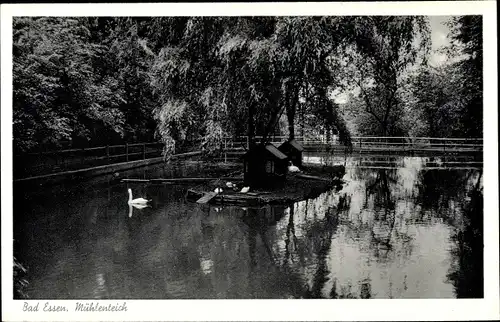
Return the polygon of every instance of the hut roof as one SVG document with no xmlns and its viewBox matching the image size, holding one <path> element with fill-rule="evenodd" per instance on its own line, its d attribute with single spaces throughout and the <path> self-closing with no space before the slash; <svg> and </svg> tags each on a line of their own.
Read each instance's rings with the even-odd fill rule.
<svg viewBox="0 0 500 322">
<path fill-rule="evenodd" d="M 275 156 L 279 159 L 286 159 L 287 157 L 285 154 L 278 150 L 278 148 L 272 144 L 266 144 L 265 149 L 266 147 L 266 150 L 273 154 Z"/>
<path fill-rule="evenodd" d="M 260 145 L 249 151 L 243 155 L 243 158 L 247 158 L 252 155 L 253 155 L 259 151 L 266 151 L 272 155 L 274 157 L 278 159 L 283 160 L 288 158 L 283 152 L 279 151 L 277 147 L 270 143 L 264 145 Z"/>
<path fill-rule="evenodd" d="M 301 152 L 305 149 L 294 139 L 287 141 L 283 143 L 280 147 L 282 147 L 286 145 L 289 145 L 295 149 Z"/>
</svg>

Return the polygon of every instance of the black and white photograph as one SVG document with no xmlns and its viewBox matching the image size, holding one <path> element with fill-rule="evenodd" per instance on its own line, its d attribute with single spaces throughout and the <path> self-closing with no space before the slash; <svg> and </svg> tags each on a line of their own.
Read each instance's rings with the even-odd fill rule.
<svg viewBox="0 0 500 322">
<path fill-rule="evenodd" d="M 496 53 L 496 33 L 491 28 L 491 1 L 461 2 L 468 9 L 461 13 L 450 3 L 424 12 L 366 11 L 336 13 L 341 4 L 316 4 L 314 15 L 295 10 L 271 11 L 175 14 L 170 4 L 135 14 L 133 9 L 112 14 L 120 5 L 109 5 L 102 11 L 68 9 L 61 14 L 33 10 L 24 15 L 11 11 L 2 27 L 2 227 L 2 259 L 3 301 L 9 299 L 8 315 L 1 320 L 104 320 L 153 319 L 153 311 L 164 312 L 154 319 L 208 318 L 239 307 L 235 320 L 260 313 L 260 319 L 281 319 L 279 312 L 267 314 L 260 304 L 273 311 L 272 300 L 281 300 L 275 310 L 293 306 L 306 310 L 311 304 L 311 319 L 394 319 L 398 310 L 407 312 L 398 319 L 439 319 L 448 313 L 456 320 L 468 304 L 470 315 L 490 319 L 500 318 L 498 297 L 498 177 L 496 64 L 484 57 Z M 308 319 L 306 311 L 292 317 L 291 310 L 282 319 Z M 246 300 L 240 307 L 224 300 Z M 345 310 L 340 317 L 327 307 Z M 205 316 L 202 308 L 214 308 Z M 169 316 L 168 310 L 182 310 Z"/>
</svg>

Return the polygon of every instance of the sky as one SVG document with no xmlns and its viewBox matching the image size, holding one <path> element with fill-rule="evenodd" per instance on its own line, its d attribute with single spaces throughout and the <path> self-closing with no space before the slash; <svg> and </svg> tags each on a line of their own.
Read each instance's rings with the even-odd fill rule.
<svg viewBox="0 0 500 322">
<path fill-rule="evenodd" d="M 449 38 L 446 37 L 449 32 L 449 28 L 443 23 L 450 19 L 450 16 L 430 16 L 429 19 L 431 31 L 432 52 L 429 61 L 430 65 L 436 66 L 445 62 L 447 58 L 445 54 L 438 53 L 437 51 L 440 47 L 445 46 L 450 44 Z"/>
</svg>

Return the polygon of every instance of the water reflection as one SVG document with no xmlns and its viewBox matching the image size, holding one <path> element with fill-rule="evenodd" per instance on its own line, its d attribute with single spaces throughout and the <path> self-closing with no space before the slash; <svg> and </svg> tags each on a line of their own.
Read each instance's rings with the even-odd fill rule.
<svg viewBox="0 0 500 322">
<path fill-rule="evenodd" d="M 482 235 L 483 213 L 482 174 L 481 169 L 428 169 L 429 160 L 420 158 L 395 158 L 396 168 L 347 167 L 342 190 L 325 192 L 317 198 L 280 206 L 250 207 L 209 206 L 186 202 L 184 197 L 187 186 L 108 183 L 77 189 L 54 189 L 43 194 L 16 194 L 14 212 L 15 219 L 16 257 L 28 267 L 26 291 L 31 298 L 344 298 L 434 298 L 483 296 L 483 239 Z M 127 206 L 126 192 L 129 187 L 152 200 L 151 207 L 139 209 Z M 165 168 L 147 169 L 148 177 L 165 175 Z"/>
<path fill-rule="evenodd" d="M 483 250 L 484 246 L 483 241 L 483 197 L 481 181 L 482 173 L 477 178 L 473 178 L 476 182 L 467 193 L 465 199 L 459 202 L 459 208 L 463 215 L 461 224 L 456 228 L 452 238 L 454 244 L 451 252 L 455 259 L 454 264 L 450 267 L 448 277 L 452 282 L 455 288 L 457 297 L 461 298 L 482 297 L 484 291 L 483 268 Z"/>
<path fill-rule="evenodd" d="M 133 204 L 129 204 L 129 210 L 128 214 L 129 218 L 131 218 L 133 214 L 133 210 L 134 208 L 140 210 L 145 208 L 152 207 L 149 205 Z"/>
</svg>

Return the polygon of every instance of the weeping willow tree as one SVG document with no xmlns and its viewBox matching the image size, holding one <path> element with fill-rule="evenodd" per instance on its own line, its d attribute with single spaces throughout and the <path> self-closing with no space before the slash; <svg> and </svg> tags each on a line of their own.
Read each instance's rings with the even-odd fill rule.
<svg viewBox="0 0 500 322">
<path fill-rule="evenodd" d="M 169 18 L 157 22 L 165 29 L 176 31 L 176 37 L 164 42 L 156 55 L 151 71 L 151 82 L 159 103 L 154 113 L 158 123 L 158 135 L 165 144 L 165 154 L 170 156 L 183 142 L 197 140 L 204 151 L 213 151 L 220 147 L 224 136 L 246 134 L 251 145 L 256 133 L 262 134 L 264 142 L 274 129 L 280 116 L 286 111 L 289 127 L 289 135 L 292 139 L 295 134 L 296 111 L 305 92 L 312 110 L 326 115 L 319 120 L 339 129 L 341 140 L 351 142 L 342 119 L 336 114 L 336 106 L 330 101 L 328 87 L 335 84 L 335 75 L 329 67 L 329 58 L 347 37 L 344 25 L 351 18 L 327 17 L 230 17 L 204 18 L 194 17 L 181 20 Z"/>
<path fill-rule="evenodd" d="M 168 18 L 159 18 L 154 21 L 155 30 L 164 30 L 167 34 L 174 30 L 173 37 L 168 38 L 159 44 L 150 73 L 150 80 L 157 103 L 154 113 L 155 118 L 158 122 L 157 133 L 165 145 L 166 156 L 175 151 L 176 143 L 181 143 L 188 140 L 195 140 L 201 137 L 209 139 L 213 134 L 223 130 L 219 118 L 220 114 L 224 112 L 224 107 L 216 97 L 218 84 L 217 75 L 222 71 L 218 62 L 215 44 L 222 34 L 223 22 L 216 18 L 211 19 L 197 18 L 184 19 Z M 156 47 L 154 43 L 150 47 Z"/>
<path fill-rule="evenodd" d="M 348 132 L 344 131 L 345 127 L 344 121 L 336 114 L 336 106 L 329 97 L 329 87 L 336 87 L 339 83 L 336 71 L 331 68 L 330 58 L 349 38 L 348 26 L 352 23 L 352 18 L 330 17 L 293 17 L 280 20 L 277 27 L 277 35 L 280 45 L 283 50 L 284 63 L 283 78 L 283 103 L 287 118 L 289 138 L 293 139 L 295 135 L 296 115 L 299 109 L 301 100 L 305 102 L 301 106 L 306 108 L 306 113 L 321 116 L 315 119 L 317 126 L 324 125 L 337 128 L 341 139 L 345 143 L 350 143 L 350 137 Z"/>
</svg>

